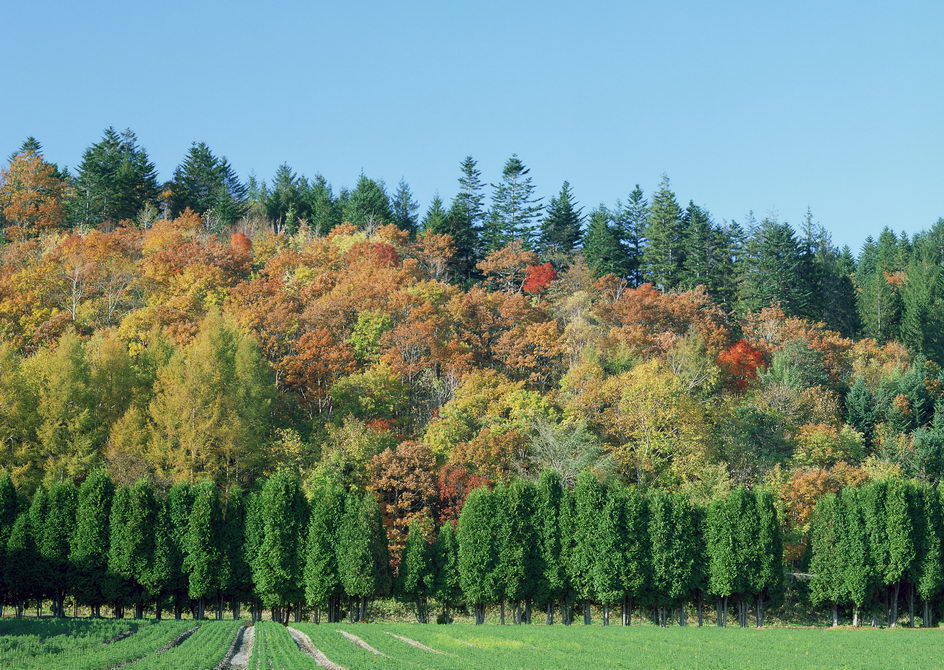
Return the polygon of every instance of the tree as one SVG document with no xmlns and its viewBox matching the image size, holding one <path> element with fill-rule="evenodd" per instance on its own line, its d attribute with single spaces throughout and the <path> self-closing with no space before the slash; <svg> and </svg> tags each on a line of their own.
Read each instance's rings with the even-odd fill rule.
<svg viewBox="0 0 944 670">
<path fill-rule="evenodd" d="M 93 617 L 100 617 L 100 607 L 107 602 L 108 590 L 108 577 L 109 517 L 114 487 L 106 472 L 98 470 L 89 475 L 79 488 L 76 512 L 76 526 L 70 540 L 70 559 L 74 572 L 74 585 L 73 594 L 78 602 L 91 608 Z"/>
<path fill-rule="evenodd" d="M 551 199 L 541 224 L 539 238 L 537 244 L 539 253 L 545 258 L 554 260 L 559 257 L 565 258 L 579 246 L 582 235 L 582 208 L 576 203 L 570 183 L 565 180 L 558 195 Z"/>
<path fill-rule="evenodd" d="M 422 229 L 433 234 L 451 234 L 452 230 L 449 224 L 448 217 L 449 215 L 443 207 L 442 199 L 436 195 L 430 205 L 422 221 Z"/>
<path fill-rule="evenodd" d="M 944 536 L 944 521 L 940 493 L 929 486 L 923 486 L 918 491 L 920 534 L 917 538 L 918 549 L 915 570 L 915 586 L 923 605 L 922 623 L 925 628 L 933 625 L 931 616 L 932 604 L 944 588 L 944 548 L 941 543 Z"/>
<path fill-rule="evenodd" d="M 69 186 L 60 176 L 55 166 L 45 161 L 41 153 L 27 148 L 11 158 L 9 168 L 0 171 L 0 222 L 7 226 L 10 236 L 18 237 L 44 233 L 60 227 L 65 222 L 67 200 L 71 193 Z"/>
<path fill-rule="evenodd" d="M 87 149 L 77 170 L 75 182 L 76 194 L 73 210 L 73 220 L 79 224 L 91 226 L 133 218 L 146 205 L 156 206 L 159 191 L 156 169 L 143 148 L 139 146 L 136 135 L 129 129 L 119 133 L 109 126 L 105 131 L 101 140 Z"/>
<path fill-rule="evenodd" d="M 767 600 L 777 604 L 783 597 L 783 553 L 782 526 L 773 495 L 768 491 L 756 488 L 753 493 L 756 506 L 757 532 L 752 544 L 753 550 L 758 559 L 751 591 L 756 594 L 756 626 L 764 626 L 764 605 Z"/>
<path fill-rule="evenodd" d="M 845 595 L 853 608 L 853 626 L 858 626 L 860 621 L 860 613 L 873 594 L 875 576 L 868 550 L 868 537 L 863 508 L 861 502 L 861 491 L 854 487 L 847 487 L 841 491 L 837 503 L 838 552 L 841 558 L 842 586 Z"/>
<path fill-rule="evenodd" d="M 598 544 L 596 558 L 593 567 L 593 588 L 597 598 L 602 606 L 604 627 L 609 625 L 610 607 L 618 603 L 626 605 L 624 571 L 629 565 L 627 553 L 627 531 L 626 508 L 623 489 L 615 486 L 611 486 L 605 489 L 603 506 L 598 512 L 596 535 Z"/>
<path fill-rule="evenodd" d="M 221 584 L 221 597 L 229 599 L 234 619 L 240 619 L 240 603 L 250 601 L 253 596 L 251 562 L 245 551 L 247 516 L 247 500 L 249 496 L 239 487 L 231 490 L 226 498 L 221 535 L 221 548 L 225 558 L 224 565 L 227 569 L 225 582 Z"/>
<path fill-rule="evenodd" d="M 199 142 L 192 145 L 183 161 L 175 170 L 170 186 L 171 193 L 170 202 L 172 216 L 177 217 L 188 208 L 200 215 L 213 217 L 221 228 L 235 223 L 236 219 L 246 211 L 247 203 L 247 187 L 241 183 L 232 167 L 225 157 L 216 157 L 205 143 Z"/>
<path fill-rule="evenodd" d="M 303 194 L 303 184 L 296 174 L 287 164 L 283 163 L 278 167 L 274 176 L 271 188 L 267 188 L 263 185 L 259 194 L 265 214 L 269 220 L 274 233 L 287 232 L 292 235 L 297 229 L 300 219 L 305 218 L 308 212 L 308 205 Z"/>
<path fill-rule="evenodd" d="M 700 536 L 698 529 L 698 515 L 693 503 L 680 494 L 672 494 L 659 492 L 650 498 L 649 539 L 651 544 L 652 582 L 660 624 L 666 626 L 668 621 L 668 608 L 682 604 L 696 588 L 698 581 L 698 566 L 701 555 Z M 684 608 L 682 621 L 684 625 Z"/>
<path fill-rule="evenodd" d="M 458 549 L 458 542 L 452 521 L 447 521 L 440 529 L 433 547 L 434 581 L 434 596 L 444 609 L 438 622 L 445 623 L 452 623 L 451 610 L 462 601 L 462 593 L 460 575 Z"/>
<path fill-rule="evenodd" d="M 432 549 L 419 522 L 414 522 L 410 524 L 402 559 L 400 563 L 398 579 L 400 593 L 412 599 L 415 603 L 417 622 L 422 623 L 428 623 L 428 599 L 434 591 L 435 579 Z"/>
<path fill-rule="evenodd" d="M 174 617 L 180 620 L 185 603 L 189 602 L 189 582 L 184 563 L 187 552 L 187 535 L 189 527 L 189 521 L 194 499 L 194 489 L 189 483 L 183 482 L 172 486 L 168 491 L 166 504 L 170 530 L 169 535 L 170 568 L 171 578 L 166 589 L 173 599 Z"/>
<path fill-rule="evenodd" d="M 6 561 L 4 579 L 7 589 L 7 594 L 16 605 L 16 617 L 22 616 L 25 600 L 44 596 L 45 576 L 30 518 L 30 508 L 20 510 L 11 528 L 6 548 Z M 39 490 L 33 500 L 34 505 L 37 497 L 42 495 Z"/>
<path fill-rule="evenodd" d="M 16 489 L 8 472 L 2 471 L 0 475 L 0 602 L 10 602 L 9 597 L 14 586 L 6 581 L 7 565 L 7 548 L 11 532 L 16 521 L 20 506 L 20 502 Z"/>
<path fill-rule="evenodd" d="M 652 196 L 645 228 L 646 245 L 642 257 L 642 268 L 643 278 L 664 292 L 678 287 L 682 279 L 684 264 L 683 236 L 684 232 L 681 209 L 673 192 L 667 175 L 663 175 L 659 186 Z"/>
<path fill-rule="evenodd" d="M 212 481 L 203 481 L 193 486 L 193 501 L 190 511 L 184 543 L 185 550 L 183 566 L 188 578 L 188 596 L 197 601 L 196 618 L 203 620 L 206 598 L 219 592 L 224 584 L 228 571 L 228 557 L 224 552 L 222 529 L 223 518 L 216 486 Z"/>
<path fill-rule="evenodd" d="M 458 556 L 460 583 L 465 601 L 474 609 L 476 625 L 484 623 L 485 607 L 497 601 L 500 593 L 497 577 L 498 558 L 497 551 L 498 529 L 496 520 L 497 502 L 491 491 L 483 486 L 472 491 L 467 498 L 459 518 L 458 529 Z"/>
<path fill-rule="evenodd" d="M 706 547 L 708 559 L 708 585 L 710 592 L 719 598 L 717 622 L 719 626 L 726 626 L 728 599 L 735 594 L 739 587 L 736 523 L 737 519 L 732 517 L 732 510 L 726 498 L 718 497 L 713 499 L 707 510 L 705 531 Z"/>
<path fill-rule="evenodd" d="M 418 204 L 414 199 L 409 186 L 405 180 L 401 179 L 396 192 L 393 197 L 391 204 L 392 216 L 392 222 L 400 228 L 412 234 L 417 233 L 417 220 Z M 442 210 L 440 201 L 440 211 Z"/>
<path fill-rule="evenodd" d="M 110 519 L 110 539 L 108 569 L 120 579 L 113 593 L 112 601 L 120 608 L 127 603 L 135 604 L 135 619 L 143 618 L 144 606 L 160 592 L 160 585 L 151 578 L 155 562 L 161 558 L 155 530 L 159 520 L 159 506 L 154 494 L 153 486 L 147 480 L 141 479 L 131 486 L 118 488 L 113 500 Z"/>
<path fill-rule="evenodd" d="M 775 303 L 780 305 L 787 315 L 804 317 L 809 313 L 811 296 L 803 275 L 804 263 L 802 252 L 792 227 L 788 224 L 765 219 L 751 234 L 742 268 L 739 301 L 741 312 L 758 311 Z"/>
<path fill-rule="evenodd" d="M 534 486 L 522 479 L 516 479 L 507 484 L 496 488 L 492 493 L 497 499 L 498 544 L 497 549 L 499 556 L 497 570 L 498 584 L 502 602 L 502 624 L 504 620 L 504 601 L 511 601 L 514 624 L 530 623 L 531 605 L 542 569 L 538 555 L 533 550 L 537 543 L 533 524 L 534 496 Z M 522 613 L 522 602 L 526 606 Z"/>
<path fill-rule="evenodd" d="M 564 491 L 560 474 L 553 470 L 545 470 L 541 474 L 536 487 L 534 517 L 537 550 L 541 569 L 535 589 L 535 600 L 546 607 L 548 626 L 554 622 L 554 605 L 560 603 L 563 608 L 563 599 L 565 595 L 567 575 L 562 552 L 562 544 L 560 514 Z"/>
<path fill-rule="evenodd" d="M 628 262 L 629 258 L 623 246 L 619 230 L 613 226 L 610 213 L 601 205 L 591 213 L 590 220 L 583 247 L 583 253 L 588 265 L 595 276 L 599 277 L 610 274 L 622 277 L 630 270 Z"/>
<path fill-rule="evenodd" d="M 339 572 L 338 555 L 338 526 L 344 512 L 345 493 L 342 486 L 332 478 L 323 478 L 317 482 L 312 493 L 305 557 L 304 578 L 306 602 L 315 608 L 315 621 L 319 621 L 318 608 L 326 607 L 328 623 L 340 621 L 340 599 L 343 593 Z"/>
<path fill-rule="evenodd" d="M 629 196 L 625 205 L 618 203 L 615 223 L 619 231 L 618 236 L 627 255 L 626 268 L 627 272 L 626 277 L 631 286 L 635 287 L 643 284 L 642 259 L 646 243 L 645 230 L 649 214 L 649 206 L 638 183 Z"/>
<path fill-rule="evenodd" d="M 64 604 L 66 595 L 72 588 L 74 581 L 72 566 L 69 559 L 70 553 L 69 541 L 75 530 L 77 497 L 76 487 L 70 482 L 58 482 L 49 487 L 47 501 L 40 527 L 37 534 L 37 548 L 47 571 L 48 580 L 45 587 L 52 598 L 54 616 L 65 617 Z"/>
<path fill-rule="evenodd" d="M 372 493 L 351 492 L 347 496 L 338 534 L 338 561 L 340 578 L 346 595 L 352 599 L 351 614 L 354 621 L 367 621 L 369 599 L 386 594 L 390 586 L 389 559 L 380 508 Z"/>
<path fill-rule="evenodd" d="M 838 604 L 844 601 L 845 591 L 843 581 L 840 539 L 840 518 L 838 512 L 839 500 L 835 494 L 828 494 L 820 498 L 814 511 L 811 524 L 811 553 L 810 570 L 812 574 L 810 582 L 810 598 L 814 605 L 830 604 L 832 610 L 833 627 L 838 625 Z"/>
<path fill-rule="evenodd" d="M 391 208 L 391 204 L 382 184 L 361 174 L 355 188 L 351 191 L 349 199 L 344 206 L 343 219 L 362 229 L 370 227 L 377 227 L 391 222 L 394 214 Z"/>
<path fill-rule="evenodd" d="M 295 606 L 296 617 L 300 617 L 300 605 L 303 594 L 303 544 L 304 531 L 307 525 L 306 505 L 297 476 L 287 471 L 279 471 L 267 479 L 261 490 L 260 509 L 261 540 L 253 563 L 253 579 L 264 606 L 279 609 L 276 619 L 288 624 L 288 612 L 282 613 L 283 608 Z"/>
<path fill-rule="evenodd" d="M 600 548 L 598 536 L 598 516 L 605 503 L 605 490 L 593 472 L 585 470 L 578 476 L 573 492 L 574 508 L 572 546 L 568 556 L 568 577 L 573 586 L 577 599 L 582 601 L 584 624 L 590 625 L 590 605 L 596 596 L 594 578 L 595 569 Z"/>
<path fill-rule="evenodd" d="M 485 251 L 493 251 L 516 239 L 529 246 L 535 233 L 534 225 L 543 208 L 539 203 L 541 198 L 534 198 L 535 187 L 530 176 L 530 170 L 514 153 L 506 162 L 503 169 L 501 182 L 493 185 L 492 205 L 485 223 L 482 238 Z"/>
</svg>

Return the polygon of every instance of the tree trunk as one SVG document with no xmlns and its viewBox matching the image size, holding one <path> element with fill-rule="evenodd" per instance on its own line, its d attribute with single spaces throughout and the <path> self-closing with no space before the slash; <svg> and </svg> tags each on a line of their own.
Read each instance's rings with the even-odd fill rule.
<svg viewBox="0 0 944 670">
<path fill-rule="evenodd" d="M 908 588 L 908 598 L 909 620 L 909 627 L 913 628 L 914 626 L 915 613 L 914 590 L 914 585 L 909 583 Z"/>
<path fill-rule="evenodd" d="M 570 625 L 570 608 L 568 604 L 562 600 L 560 604 L 561 620 L 564 625 Z"/>
<path fill-rule="evenodd" d="M 231 609 L 233 620 L 237 620 L 241 618 L 241 605 L 238 599 L 234 599 L 231 603 Z"/>
<path fill-rule="evenodd" d="M 553 602 L 549 600 L 546 606 L 546 625 L 554 625 L 554 609 Z"/>
<path fill-rule="evenodd" d="M 929 601 L 925 600 L 923 602 L 923 619 L 922 621 L 923 627 L 931 627 L 930 616 L 930 605 Z"/>
<path fill-rule="evenodd" d="M 500 606 L 500 625 L 505 625 L 505 602 L 506 601 L 502 600 Z"/>
<path fill-rule="evenodd" d="M 687 626 L 687 614 L 686 609 L 684 603 L 680 608 L 679 620 L 680 626 L 684 627 Z"/>
<path fill-rule="evenodd" d="M 161 621 L 162 617 L 162 605 L 159 597 L 155 602 L 155 617 L 157 621 Z"/>
<path fill-rule="evenodd" d="M 525 611 L 524 613 L 525 623 L 530 625 L 532 622 L 532 602 L 530 598 L 525 601 Z"/>
<path fill-rule="evenodd" d="M 857 605 L 853 605 L 853 618 L 852 622 L 854 628 L 859 626 L 859 608 Z"/>
<path fill-rule="evenodd" d="M 837 628 L 838 624 L 838 606 L 834 603 L 831 608 L 832 616 L 832 626 Z"/>
<path fill-rule="evenodd" d="M 702 627 L 704 619 L 704 602 L 703 593 L 699 590 L 697 601 L 697 607 L 698 627 Z"/>
<path fill-rule="evenodd" d="M 631 622 L 630 599 L 628 594 L 624 594 L 623 598 L 621 614 L 621 626 L 629 626 Z"/>
<path fill-rule="evenodd" d="M 590 601 L 585 599 L 584 604 L 583 616 L 584 618 L 584 625 L 590 625 L 591 621 Z"/>
<path fill-rule="evenodd" d="M 896 582 L 893 588 L 893 593 L 891 599 L 890 627 L 897 627 L 898 611 L 898 601 L 900 586 L 900 582 Z"/>
<path fill-rule="evenodd" d="M 760 628 L 764 626 L 763 617 L 763 595 L 759 593 L 757 597 L 756 610 L 756 627 Z"/>
</svg>

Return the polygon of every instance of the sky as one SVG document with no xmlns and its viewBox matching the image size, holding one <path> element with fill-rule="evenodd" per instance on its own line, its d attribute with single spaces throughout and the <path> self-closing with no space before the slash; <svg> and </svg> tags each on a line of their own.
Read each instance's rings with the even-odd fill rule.
<svg viewBox="0 0 944 670">
<path fill-rule="evenodd" d="M 133 129 L 166 180 L 193 141 L 204 141 L 229 159 L 241 175 L 268 179 L 283 161 L 304 175 L 323 174 L 335 188 L 353 184 L 361 172 L 394 186 L 406 178 L 424 209 L 434 195 L 454 196 L 460 159 L 473 154 L 488 182 L 497 182 L 506 157 L 516 152 L 530 169 L 540 195 L 550 198 L 568 179 L 585 209 L 624 198 L 638 182 L 648 194 L 666 173 L 683 205 L 690 199 L 709 209 L 715 219 L 744 221 L 748 210 L 799 225 L 808 206 L 837 242 L 857 249 L 885 226 L 914 234 L 944 215 L 944 51 L 941 47 L 944 7 L 941 1 L 719 2 L 494 2 L 490 1 L 320 2 L 297 0 L 262 2 L 53 2 L 34 0 L 6 4 L 0 29 L 6 53 L 0 109 L 0 155 L 7 156 L 30 134 L 41 140 L 49 160 L 73 167 L 106 126 Z"/>
</svg>

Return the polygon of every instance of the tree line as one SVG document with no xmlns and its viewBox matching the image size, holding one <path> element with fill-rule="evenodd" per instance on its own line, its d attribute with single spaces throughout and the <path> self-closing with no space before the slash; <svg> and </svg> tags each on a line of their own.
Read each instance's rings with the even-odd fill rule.
<svg viewBox="0 0 944 670">
<path fill-rule="evenodd" d="M 369 600 L 393 596 L 414 607 L 418 621 L 427 623 L 432 600 L 443 608 L 438 621 L 449 622 L 455 608 L 467 607 L 482 624 L 486 607 L 500 606 L 502 624 L 507 603 L 514 623 L 531 623 L 533 608 L 542 608 L 550 625 L 559 611 L 562 622 L 570 624 L 575 607 L 590 624 L 591 603 L 602 607 L 603 624 L 609 624 L 611 610 L 620 607 L 622 624 L 629 625 L 633 608 L 652 608 L 657 623 L 667 625 L 676 611 L 685 625 L 685 606 L 694 602 L 701 626 L 705 598 L 717 599 L 718 623 L 725 626 L 729 602 L 738 603 L 741 626 L 753 606 L 758 626 L 763 624 L 764 604 L 779 602 L 784 584 L 779 518 L 770 493 L 740 489 L 704 508 L 678 494 L 658 493 L 647 496 L 617 483 L 603 484 L 593 472 L 583 471 L 571 489 L 551 470 L 534 483 L 523 479 L 471 491 L 455 527 L 450 521 L 436 529 L 419 522 L 411 524 L 402 557 L 392 566 L 380 507 L 372 494 L 349 490 L 329 479 L 312 482 L 305 493 L 297 475 L 282 471 L 271 476 L 255 491 L 230 490 L 226 495 L 211 482 L 179 484 L 164 492 L 145 480 L 116 487 L 104 472 L 95 472 L 78 487 L 66 482 L 38 489 L 29 500 L 19 495 L 7 474 L 0 478 L 0 543 L 2 562 L 0 601 L 13 604 L 21 617 L 27 602 L 51 601 L 54 615 L 65 616 L 67 598 L 99 617 L 102 606 L 110 606 L 118 618 L 130 607 L 138 619 L 151 609 L 159 619 L 166 608 L 178 619 L 187 609 L 202 620 L 208 605 L 220 619 L 226 607 L 238 618 L 242 604 L 249 604 L 256 619 L 268 608 L 279 621 L 309 613 L 314 620 L 367 619 Z"/>
</svg>

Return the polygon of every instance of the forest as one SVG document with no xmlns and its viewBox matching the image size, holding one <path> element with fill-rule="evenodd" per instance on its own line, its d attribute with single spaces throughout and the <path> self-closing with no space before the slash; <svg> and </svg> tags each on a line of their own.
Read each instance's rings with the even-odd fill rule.
<svg viewBox="0 0 944 670">
<path fill-rule="evenodd" d="M 362 173 L 348 189 L 282 165 L 270 180 L 241 179 L 226 158 L 195 142 L 165 183 L 134 133 L 107 128 L 70 170 L 47 161 L 41 143 L 28 137 L 0 172 L 0 492 L 0 545 L 7 568 L 33 555 L 38 576 L 3 576 L 3 599 L 12 604 L 43 597 L 62 615 L 66 596 L 87 606 L 188 607 L 226 600 L 285 612 L 322 607 L 328 619 L 367 617 L 368 600 L 396 594 L 428 620 L 427 602 L 468 609 L 481 621 L 484 607 L 509 604 L 513 621 L 530 621 L 532 605 L 569 620 L 571 609 L 650 607 L 661 624 L 710 598 L 723 621 L 729 599 L 742 622 L 781 600 L 785 570 L 810 577 L 804 592 L 811 605 L 895 623 L 900 602 L 913 618 L 917 599 L 929 624 L 943 591 L 939 481 L 944 471 L 944 278 L 944 219 L 912 237 L 887 228 L 856 251 L 837 247 L 810 211 L 796 227 L 771 216 L 718 222 L 704 205 L 682 201 L 665 175 L 650 194 L 631 184 L 614 202 L 586 209 L 566 181 L 545 203 L 523 160 L 513 154 L 491 184 L 471 156 L 459 161 L 452 197 L 420 207 L 404 180 L 394 190 Z M 124 531 L 166 525 L 142 547 Z M 334 564 L 353 571 L 327 585 Z M 83 588 L 111 588 L 89 600 Z"/>
</svg>

